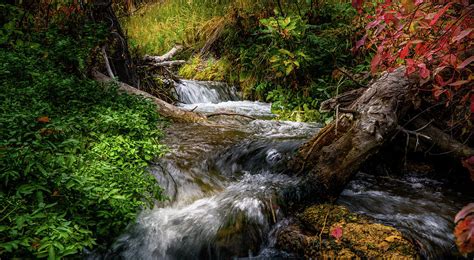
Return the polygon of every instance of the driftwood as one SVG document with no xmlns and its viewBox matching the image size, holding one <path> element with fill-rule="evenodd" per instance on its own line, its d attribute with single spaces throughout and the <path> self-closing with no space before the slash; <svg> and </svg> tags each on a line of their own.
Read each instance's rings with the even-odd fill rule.
<svg viewBox="0 0 474 260">
<path fill-rule="evenodd" d="M 336 197 L 355 172 L 367 158 L 376 153 L 385 141 L 389 139 L 396 132 L 398 125 L 398 120 L 406 111 L 407 102 L 411 88 L 410 80 L 404 76 L 404 68 L 400 68 L 390 73 L 387 73 L 369 87 L 353 104 L 348 107 L 349 110 L 357 111 L 357 115 L 342 114 L 335 120 L 324 128 L 308 142 L 301 146 L 297 154 L 290 163 L 291 168 L 300 174 L 304 172 L 305 184 L 304 190 L 309 190 L 310 195 L 320 200 L 330 200 Z"/>
<path fill-rule="evenodd" d="M 161 63 L 165 61 L 169 61 L 174 55 L 176 55 L 183 47 L 179 45 L 172 48 L 172 49 L 165 54 L 161 56 L 155 56 L 145 55 L 144 58 L 145 61 L 156 63 Z"/>
<path fill-rule="evenodd" d="M 119 90 L 127 93 L 141 96 L 151 100 L 156 106 L 158 113 L 163 116 L 171 119 L 175 121 L 184 122 L 206 122 L 206 116 L 197 113 L 184 110 L 166 102 L 147 93 L 143 91 L 137 89 L 125 83 L 118 82 L 119 86 Z M 95 71 L 93 75 L 96 80 L 104 83 L 113 81 L 113 79 L 99 72 Z"/>
</svg>

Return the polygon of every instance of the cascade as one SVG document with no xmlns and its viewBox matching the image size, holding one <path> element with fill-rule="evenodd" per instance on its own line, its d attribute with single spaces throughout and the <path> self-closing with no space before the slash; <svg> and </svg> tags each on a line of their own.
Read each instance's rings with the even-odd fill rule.
<svg viewBox="0 0 474 260">
<path fill-rule="evenodd" d="M 189 81 L 183 80 L 177 87 L 182 107 L 208 113 L 227 111 L 249 115 L 260 119 L 214 127 L 189 124 L 175 124 L 168 129 L 165 142 L 170 148 L 170 153 L 149 167 L 165 191 L 170 201 L 157 204 L 154 209 L 142 212 L 137 220 L 126 233 L 119 238 L 106 258 L 122 257 L 126 259 L 226 259 L 235 257 L 270 258 L 277 257 L 284 258 L 292 256 L 274 248 L 276 231 L 289 221 L 280 207 L 281 190 L 298 185 L 300 181 L 297 177 L 282 174 L 286 162 L 301 143 L 311 137 L 319 128 L 319 124 L 265 120 L 271 117 L 270 104 L 258 102 L 238 100 L 237 92 L 223 83 Z M 407 237 L 422 244 L 421 254 L 428 258 L 437 258 L 451 254 L 454 248 L 452 217 L 467 199 L 448 189 L 437 190 L 440 185 L 449 185 L 425 176 L 408 175 L 400 179 L 372 175 L 360 172 L 342 193 L 337 203 L 346 206 L 352 211 L 370 216 L 384 224 L 398 227 Z"/>
</svg>

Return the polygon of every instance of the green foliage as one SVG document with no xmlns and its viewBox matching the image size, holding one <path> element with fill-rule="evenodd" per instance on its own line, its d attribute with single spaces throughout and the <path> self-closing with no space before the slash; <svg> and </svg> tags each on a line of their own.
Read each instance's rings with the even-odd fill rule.
<svg viewBox="0 0 474 260">
<path fill-rule="evenodd" d="M 163 199 L 162 193 L 153 176 L 145 170 L 149 162 L 167 150 L 157 142 L 162 135 L 157 127 L 161 120 L 156 114 L 153 104 L 139 98 L 118 93 L 115 86 L 104 87 L 84 76 L 91 51 L 105 36 L 104 30 L 99 26 L 84 21 L 81 26 L 69 24 L 53 25 L 48 29 L 22 34 L 23 29 L 4 26 L 0 35 L 8 38 L 1 43 L 0 58 L 0 152 L 0 258 L 46 257 L 53 259 L 80 253 L 84 248 L 103 247 L 117 236 L 143 207 L 151 206 L 156 199 Z M 21 11 L 9 6 L 12 11 L 7 14 L 16 19 Z"/>
<path fill-rule="evenodd" d="M 298 115 L 308 114 L 299 118 L 306 121 L 315 119 L 322 121 L 329 116 L 321 116 L 316 111 L 321 101 L 333 96 L 339 88 L 351 87 L 355 83 L 344 80 L 342 84 L 339 78 L 332 78 L 333 71 L 339 67 L 354 67 L 356 63 L 351 53 L 352 38 L 355 28 L 350 26 L 356 13 L 349 3 L 325 2 L 316 9 L 296 11 L 289 9 L 284 16 L 277 10 L 267 18 L 256 19 L 252 22 L 252 14 L 242 18 L 249 22 L 239 27 L 227 28 L 224 37 L 225 54 L 230 56 L 229 60 L 237 60 L 240 64 L 232 66 L 240 70 L 238 81 L 247 97 L 261 99 L 273 102 L 273 111 L 279 114 L 281 118 L 294 119 Z"/>
<path fill-rule="evenodd" d="M 225 80 L 240 86 L 244 97 L 248 98 L 274 102 L 273 111 L 279 113 L 281 117 L 292 118 L 284 115 L 292 114 L 296 111 L 317 111 L 320 101 L 335 94 L 337 89 L 354 87 L 355 83 L 345 80 L 341 85 L 339 77 L 332 77 L 334 71 L 341 67 L 351 71 L 360 62 L 351 52 L 355 31 L 359 28 L 353 24 L 356 12 L 348 1 L 294 1 L 284 0 L 280 1 L 260 0 L 255 1 L 243 0 L 229 1 L 195 0 L 191 1 L 179 0 L 169 0 L 144 8 L 142 13 L 129 19 L 128 26 L 132 39 L 140 43 L 143 52 L 152 53 L 163 53 L 179 42 L 189 48 L 187 53 L 201 51 L 204 46 L 212 52 L 199 56 L 195 56 L 180 69 L 180 75 L 186 78 L 206 80 Z M 317 118 L 321 121 L 329 116 L 313 116 L 317 113 L 307 112 L 307 118 Z M 165 44 L 152 44 L 160 39 L 168 42 Z M 134 34 L 140 30 L 148 30 L 140 34 Z M 208 56 L 217 58 L 203 59 Z M 146 47 L 149 43 L 155 47 Z"/>
<path fill-rule="evenodd" d="M 205 59 L 198 55 L 192 57 L 188 63 L 183 65 L 179 70 L 179 75 L 184 78 L 191 79 L 209 81 L 221 81 L 230 80 L 230 76 L 232 75 L 231 63 L 227 60 L 225 58 L 221 59 L 216 59 L 212 57 Z"/>
<path fill-rule="evenodd" d="M 268 61 L 269 64 L 276 78 L 283 78 L 289 76 L 291 73 L 300 68 L 300 64 L 304 64 L 305 62 L 309 61 L 309 57 L 305 54 L 303 49 L 302 40 L 304 38 L 307 25 L 301 18 L 300 16 L 293 16 L 283 17 L 279 16 L 277 17 L 271 17 L 268 19 L 261 19 L 260 23 L 265 27 L 259 31 L 263 34 L 262 35 L 260 40 L 269 38 L 271 40 L 268 52 L 272 55 Z"/>
</svg>

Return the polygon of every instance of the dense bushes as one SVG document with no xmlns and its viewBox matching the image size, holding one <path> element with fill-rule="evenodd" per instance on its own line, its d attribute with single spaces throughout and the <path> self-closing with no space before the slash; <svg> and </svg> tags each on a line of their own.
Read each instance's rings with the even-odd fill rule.
<svg viewBox="0 0 474 260">
<path fill-rule="evenodd" d="M 1 28 L 0 74 L 0 258 L 23 257 L 48 257 L 52 259 L 82 252 L 83 248 L 100 248 L 113 240 L 136 215 L 140 209 L 153 204 L 154 200 L 164 198 L 154 179 L 146 170 L 149 161 L 163 154 L 165 148 L 156 141 L 162 136 L 157 127 L 161 121 L 152 104 L 136 97 L 119 94 L 114 86 L 103 87 L 85 77 L 90 52 L 106 35 L 101 27 L 82 19 L 81 26 L 66 23 L 52 24 L 46 29 L 18 26 L 24 10 L 6 5 L 2 5 L 12 24 Z M 24 20 L 33 19 L 30 13 Z"/>
<path fill-rule="evenodd" d="M 336 68 L 356 65 L 350 52 L 352 32 L 356 29 L 350 24 L 356 13 L 349 4 L 328 2 L 313 10 L 288 10 L 284 17 L 277 9 L 267 17 L 259 18 L 255 24 L 243 25 L 239 28 L 230 28 L 225 32 L 234 37 L 224 37 L 225 55 L 231 56 L 230 60 L 238 60 L 239 76 L 239 83 L 248 97 L 262 99 L 273 103 L 273 110 L 285 119 L 300 120 L 324 120 L 316 110 L 321 102 L 344 88 L 350 86 L 354 83 L 346 80 L 341 81 L 333 76 L 333 72 Z"/>
</svg>

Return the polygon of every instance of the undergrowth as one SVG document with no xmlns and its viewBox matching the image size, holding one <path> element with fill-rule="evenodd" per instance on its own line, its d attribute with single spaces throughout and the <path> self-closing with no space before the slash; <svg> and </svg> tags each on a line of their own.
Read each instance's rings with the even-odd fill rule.
<svg viewBox="0 0 474 260">
<path fill-rule="evenodd" d="M 362 72 L 369 70 L 369 58 L 353 56 L 351 49 L 356 38 L 354 33 L 362 27 L 356 21 L 356 11 L 348 1 L 257 1 L 251 2 L 247 0 L 231 1 L 221 1 L 199 0 L 193 1 L 170 0 L 145 7 L 139 15 L 132 16 L 126 24 L 132 40 L 142 53 L 164 53 L 176 44 L 182 44 L 187 48 L 180 58 L 189 58 L 189 62 L 180 68 L 179 76 L 199 80 L 211 80 L 226 81 L 232 84 L 239 85 L 245 98 L 250 99 L 272 102 L 272 110 L 279 115 L 279 119 L 302 121 L 326 121 L 331 118 L 331 114 L 321 114 L 318 109 L 322 101 L 346 90 L 356 87 L 367 79 Z M 349 77 L 345 74 L 350 74 L 355 77 Z"/>
<path fill-rule="evenodd" d="M 25 33 L 28 28 L 15 27 L 22 21 L 32 21 L 34 17 L 13 6 L 2 5 L 8 20 L 13 21 L 12 26 L 3 26 L 0 32 L 0 129 L 0 259 L 46 257 L 53 259 L 80 254 L 84 248 L 93 249 L 103 249 L 118 236 L 142 208 L 153 205 L 154 201 L 164 199 L 162 192 L 153 176 L 146 171 L 149 162 L 166 151 L 165 147 L 158 142 L 163 133 L 156 127 L 162 122 L 151 103 L 136 97 L 118 93 L 114 85 L 102 86 L 84 76 L 91 52 L 107 35 L 101 26 L 82 20 L 80 26 L 68 23 L 51 25 L 45 30 L 38 29 Z"/>
</svg>

